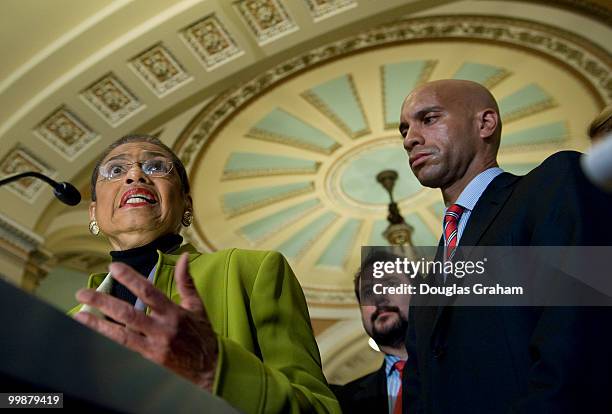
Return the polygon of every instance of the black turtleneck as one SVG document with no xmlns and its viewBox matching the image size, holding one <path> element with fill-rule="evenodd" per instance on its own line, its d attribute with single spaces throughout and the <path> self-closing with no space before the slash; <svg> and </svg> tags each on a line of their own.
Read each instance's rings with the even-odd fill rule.
<svg viewBox="0 0 612 414">
<path fill-rule="evenodd" d="M 156 264 L 158 259 L 157 250 L 167 253 L 179 247 L 183 240 L 181 236 L 176 234 L 167 234 L 143 246 L 121 251 L 110 251 L 112 262 L 120 262 L 129 265 L 142 275 L 147 278 L 150 272 Z M 134 305 L 136 301 L 136 296 L 123 285 L 117 281 L 113 281 L 111 295 Z"/>
</svg>

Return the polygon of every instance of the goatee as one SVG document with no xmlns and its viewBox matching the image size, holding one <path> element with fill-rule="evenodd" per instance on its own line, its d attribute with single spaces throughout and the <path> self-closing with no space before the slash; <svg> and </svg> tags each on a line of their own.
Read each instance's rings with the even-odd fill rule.
<svg viewBox="0 0 612 414">
<path fill-rule="evenodd" d="M 372 314 L 372 337 L 379 346 L 383 346 L 396 347 L 400 346 L 404 343 L 408 322 L 408 321 L 404 319 L 400 313 L 399 308 L 394 306 L 383 306 L 377 307 L 376 311 Z M 387 325 L 381 330 L 377 328 L 376 321 L 381 312 L 394 312 L 399 316 L 392 325 Z"/>
</svg>

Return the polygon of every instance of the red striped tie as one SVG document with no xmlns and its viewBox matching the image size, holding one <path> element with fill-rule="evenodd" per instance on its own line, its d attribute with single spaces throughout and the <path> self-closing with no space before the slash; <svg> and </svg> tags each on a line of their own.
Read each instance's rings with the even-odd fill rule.
<svg viewBox="0 0 612 414">
<path fill-rule="evenodd" d="M 444 219 L 444 241 L 446 249 L 446 260 L 451 260 L 457 247 L 458 231 L 458 226 L 459 220 L 464 210 L 462 206 L 453 203 L 446 211 Z"/>
<path fill-rule="evenodd" d="M 392 368 L 398 371 L 400 378 L 400 386 L 395 402 L 392 413 L 395 414 L 402 414 L 402 377 L 403 371 L 406 361 L 400 360 L 395 362 Z"/>
</svg>

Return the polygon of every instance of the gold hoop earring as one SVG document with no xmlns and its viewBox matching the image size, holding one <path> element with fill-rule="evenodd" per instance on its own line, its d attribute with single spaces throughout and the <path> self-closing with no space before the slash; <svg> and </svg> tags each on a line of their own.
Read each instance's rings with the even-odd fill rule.
<svg viewBox="0 0 612 414">
<path fill-rule="evenodd" d="M 97 236 L 100 232 L 100 230 L 96 220 L 91 220 L 89 224 L 89 230 L 92 235 Z"/>
<path fill-rule="evenodd" d="M 182 220 L 182 222 L 183 226 L 188 227 L 192 224 L 193 220 L 193 215 L 191 210 L 186 210 L 184 213 Z"/>
</svg>

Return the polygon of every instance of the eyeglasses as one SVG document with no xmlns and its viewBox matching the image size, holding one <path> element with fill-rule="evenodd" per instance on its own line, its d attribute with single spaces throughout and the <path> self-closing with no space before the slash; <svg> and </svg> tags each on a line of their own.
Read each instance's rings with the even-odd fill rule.
<svg viewBox="0 0 612 414">
<path fill-rule="evenodd" d="M 120 179 L 127 174 L 134 164 L 138 164 L 143 172 L 148 176 L 155 177 L 160 177 L 168 175 L 172 171 L 173 163 L 165 158 L 157 157 L 142 161 L 130 162 L 119 159 L 109 161 L 99 167 L 99 174 L 102 178 L 102 180 L 111 181 Z"/>
</svg>

